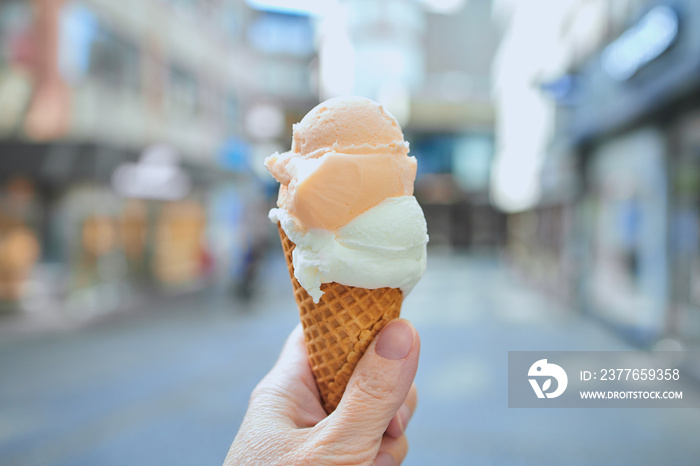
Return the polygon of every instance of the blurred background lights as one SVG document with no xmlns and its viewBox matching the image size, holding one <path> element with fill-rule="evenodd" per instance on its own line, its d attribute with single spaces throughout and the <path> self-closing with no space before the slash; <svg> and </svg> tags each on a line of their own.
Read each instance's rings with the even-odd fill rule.
<svg viewBox="0 0 700 466">
<path fill-rule="evenodd" d="M 348 31 L 348 15 L 347 8 L 340 6 L 322 20 L 318 33 L 319 39 L 319 81 L 320 87 L 319 92 L 322 99 L 353 93 L 355 84 L 356 64 L 356 52 Z"/>
<path fill-rule="evenodd" d="M 635 26 L 627 31 L 619 38 L 605 48 L 602 54 L 602 67 L 612 77 L 619 80 L 627 80 L 640 68 L 657 57 L 671 46 L 677 37 L 679 18 L 675 10 L 668 6 L 657 6 L 649 11 Z"/>
<path fill-rule="evenodd" d="M 279 106 L 271 103 L 259 103 L 250 108 L 245 116 L 245 128 L 247 133 L 252 137 L 259 140 L 273 139 L 281 135 L 285 128 L 285 120 L 283 111 Z"/>
<path fill-rule="evenodd" d="M 119 195 L 130 198 L 166 200 L 178 200 L 186 197 L 190 190 L 190 180 L 188 174 L 178 166 L 176 151 L 167 145 L 155 145 L 146 149 L 138 163 L 127 162 L 120 165 L 116 168 L 112 176 L 112 186 Z"/>
<path fill-rule="evenodd" d="M 379 88 L 377 95 L 376 100 L 390 111 L 399 122 L 403 126 L 410 120 L 410 92 L 407 86 L 400 82 L 393 81 L 388 81 Z"/>
<path fill-rule="evenodd" d="M 518 153 L 507 156 L 501 156 L 496 158 L 493 165 L 491 183 L 492 188 L 491 195 L 491 200 L 503 210 L 512 213 L 525 211 L 537 204 L 540 194 L 540 190 L 538 182 L 539 176 L 537 164 L 530 160 L 520 158 Z"/>
</svg>

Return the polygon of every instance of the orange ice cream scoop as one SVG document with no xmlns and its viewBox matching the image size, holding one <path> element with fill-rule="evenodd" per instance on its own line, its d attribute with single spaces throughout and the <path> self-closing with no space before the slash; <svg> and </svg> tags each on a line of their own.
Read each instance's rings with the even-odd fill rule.
<svg viewBox="0 0 700 466">
<path fill-rule="evenodd" d="M 318 228 L 334 231 L 346 224 L 358 215 L 389 197 L 412 196 L 416 170 L 416 158 L 408 156 L 408 145 L 403 139 L 403 134 L 397 120 L 380 105 L 369 99 L 358 97 L 340 97 L 323 102 L 309 112 L 293 129 L 292 151 L 270 156 L 265 163 L 270 172 L 281 184 L 277 205 L 287 210 L 306 228 Z"/>
<path fill-rule="evenodd" d="M 301 156 L 316 158 L 329 151 L 348 153 L 366 153 L 393 145 L 405 146 L 405 153 L 409 152 L 397 120 L 380 105 L 369 99 L 353 96 L 348 96 L 329 99 L 315 107 L 297 124 L 293 126 L 292 152 Z"/>
</svg>

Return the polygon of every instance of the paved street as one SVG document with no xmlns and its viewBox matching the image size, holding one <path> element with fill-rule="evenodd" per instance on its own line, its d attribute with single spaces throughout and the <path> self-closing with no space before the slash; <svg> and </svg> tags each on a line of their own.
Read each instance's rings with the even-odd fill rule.
<svg viewBox="0 0 700 466">
<path fill-rule="evenodd" d="M 224 298 L 195 295 L 165 300 L 150 309 L 109 319 L 77 330 L 28 335 L 10 334 L 0 326 L 0 465 L 82 466 L 105 465 L 220 465 L 243 416 L 250 391 L 273 362 L 285 338 L 298 320 L 284 263 L 275 259 L 264 270 L 270 286 L 254 304 L 246 308 Z M 426 276 L 406 301 L 403 315 L 413 321 L 422 337 L 422 356 L 417 380 L 420 404 L 408 431 L 411 451 L 405 465 L 478 465 L 697 464 L 700 457 L 700 411 L 687 409 L 508 409 L 507 404 L 507 350 L 618 350 L 631 349 L 609 330 L 551 302 L 507 274 L 494 257 L 450 254 L 432 251 Z"/>
</svg>

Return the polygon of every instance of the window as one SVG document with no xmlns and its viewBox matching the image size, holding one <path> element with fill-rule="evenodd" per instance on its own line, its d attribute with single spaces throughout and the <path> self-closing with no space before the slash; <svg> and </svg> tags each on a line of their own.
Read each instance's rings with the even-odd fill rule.
<svg viewBox="0 0 700 466">
<path fill-rule="evenodd" d="M 192 116 L 199 112 L 200 107 L 199 102 L 198 82 L 192 72 L 179 65 L 171 65 L 169 69 L 169 75 L 168 79 L 169 83 L 168 90 L 170 106 L 173 111 L 185 116 Z"/>
<path fill-rule="evenodd" d="M 139 91 L 141 86 L 140 54 L 137 47 L 101 23 L 90 47 L 89 75 L 107 86 L 126 90 Z"/>
</svg>

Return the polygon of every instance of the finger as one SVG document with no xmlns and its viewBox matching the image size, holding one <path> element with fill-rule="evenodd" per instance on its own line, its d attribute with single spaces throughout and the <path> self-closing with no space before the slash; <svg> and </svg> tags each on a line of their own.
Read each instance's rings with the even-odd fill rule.
<svg viewBox="0 0 700 466">
<path fill-rule="evenodd" d="M 391 437 L 398 438 L 404 433 L 408 423 L 410 420 L 417 404 L 417 389 L 414 383 L 409 392 L 405 402 L 404 402 L 390 422 L 385 433 Z"/>
<path fill-rule="evenodd" d="M 294 365 L 307 361 L 307 352 L 303 338 L 303 330 L 301 324 L 297 324 L 288 337 L 276 362 L 273 370 L 280 367 L 286 367 L 290 365 Z"/>
<path fill-rule="evenodd" d="M 374 463 L 377 466 L 395 466 L 401 464 L 408 452 L 408 442 L 406 436 L 404 435 L 396 438 L 385 436 L 382 440 L 377 456 Z"/>
<path fill-rule="evenodd" d="M 306 406 L 310 408 L 316 405 L 320 406 L 320 396 L 309 364 L 307 351 L 304 342 L 303 331 L 300 323 L 291 333 L 284 346 L 277 361 L 269 373 L 265 376 L 254 390 L 251 396 L 251 403 L 258 401 L 264 404 L 270 404 L 270 397 L 292 403 L 296 406 Z"/>
<path fill-rule="evenodd" d="M 311 391 L 317 391 L 315 381 L 309 364 L 308 353 L 304 341 L 303 330 L 301 324 L 298 324 L 291 333 L 285 343 L 277 361 L 266 378 L 273 377 L 280 382 L 287 383 L 294 381 L 296 384 L 300 379 Z"/>
<path fill-rule="evenodd" d="M 373 341 L 355 369 L 337 409 L 332 413 L 329 424 L 336 427 L 348 438 L 355 438 L 359 441 L 365 440 L 367 449 L 374 447 L 385 431 L 389 423 L 406 399 L 416 373 L 420 349 L 420 342 L 416 329 L 405 319 L 395 319 L 388 324 Z"/>
</svg>

